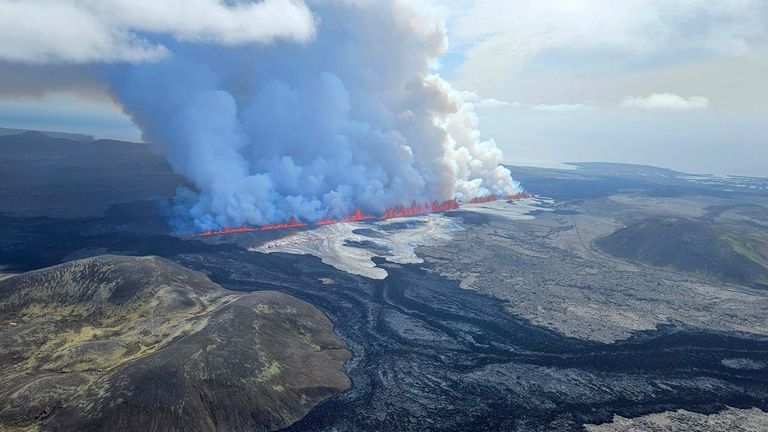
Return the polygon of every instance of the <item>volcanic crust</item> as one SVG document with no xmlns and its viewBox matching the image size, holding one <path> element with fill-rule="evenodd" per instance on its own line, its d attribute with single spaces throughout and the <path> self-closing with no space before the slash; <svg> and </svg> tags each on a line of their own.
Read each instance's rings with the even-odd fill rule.
<svg viewBox="0 0 768 432">
<path fill-rule="evenodd" d="M 305 415 L 315 404 L 350 386 L 342 364 L 351 357 L 344 342 L 335 337 L 330 321 L 316 307 L 287 295 L 275 292 L 235 293 L 223 289 L 203 275 L 158 257 L 131 257 L 103 256 L 69 263 L 0 280 L 0 429 L 21 428 L 52 430 L 137 430 L 144 431 L 273 430 L 288 426 Z"/>
<path fill-rule="evenodd" d="M 674 432 L 704 431 L 711 432 L 759 432 L 768 430 L 768 413 L 758 409 L 738 409 L 730 408 L 725 411 L 709 415 L 680 410 L 647 415 L 631 419 L 615 416 L 612 422 L 601 425 L 586 425 L 585 429 L 589 432 L 655 432 L 659 431 Z"/>
</svg>

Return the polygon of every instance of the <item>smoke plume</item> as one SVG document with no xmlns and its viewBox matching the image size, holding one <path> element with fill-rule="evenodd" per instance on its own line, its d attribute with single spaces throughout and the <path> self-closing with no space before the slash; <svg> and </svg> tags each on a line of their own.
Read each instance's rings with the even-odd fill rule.
<svg viewBox="0 0 768 432">
<path fill-rule="evenodd" d="M 492 140 L 481 141 L 473 105 L 463 102 L 460 93 L 436 74 L 436 61 L 448 46 L 442 19 L 416 2 L 401 0 L 268 0 L 261 9 L 243 3 L 197 0 L 197 4 L 216 3 L 222 23 L 210 24 L 198 17 L 190 24 L 196 33 L 166 16 L 147 22 L 136 15 L 151 12 L 151 2 L 141 1 L 124 13 L 117 39 L 126 45 L 141 35 L 153 34 L 152 39 L 138 43 L 148 58 L 137 61 L 110 60 L 97 67 L 112 95 L 142 130 L 145 140 L 161 145 L 173 169 L 187 177 L 195 187 L 178 191 L 174 209 L 176 228 L 203 230 L 284 222 L 292 217 L 305 222 L 350 216 L 358 209 L 375 216 L 394 206 L 456 199 L 463 201 L 490 195 L 503 196 L 519 192 L 519 186 L 501 164 L 503 156 Z M 232 7 L 255 13 L 253 26 L 229 21 Z M 53 58 L 41 48 L 39 58 Z M 105 12 L 94 5 L 88 13 Z M 259 30 L 275 21 L 274 29 Z M 96 5 L 113 3 L 83 2 Z M 272 13 L 274 21 L 263 14 Z"/>
</svg>

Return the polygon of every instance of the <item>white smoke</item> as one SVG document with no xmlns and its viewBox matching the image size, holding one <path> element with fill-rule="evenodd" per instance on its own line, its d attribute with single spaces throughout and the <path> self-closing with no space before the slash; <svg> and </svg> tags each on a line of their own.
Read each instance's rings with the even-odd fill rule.
<svg viewBox="0 0 768 432">
<path fill-rule="evenodd" d="M 403 0 L 317 0 L 304 3 L 297 0 L 271 0 L 260 3 L 287 7 L 298 19 L 274 26 L 272 33 L 251 29 L 250 39 L 229 32 L 250 29 L 225 11 L 218 15 L 224 23 L 212 24 L 195 16 L 190 29 L 172 19 L 141 20 L 152 4 L 142 0 L 138 6 L 120 12 L 122 27 L 161 33 L 141 43 L 168 52 L 163 58 L 153 61 L 110 64 L 97 68 L 116 100 L 141 128 L 146 140 L 162 145 L 173 168 L 193 182 L 196 190 L 180 190 L 175 207 L 179 229 L 204 229 L 283 222 L 292 217 L 305 221 L 350 215 L 357 208 L 376 215 L 393 206 L 519 192 L 519 186 L 501 164 L 503 156 L 493 141 L 481 141 L 473 105 L 464 103 L 460 94 L 435 73 L 436 62 L 448 45 L 442 19 L 415 2 Z M 195 0 L 196 5 L 214 3 L 223 9 L 240 8 L 261 13 L 265 11 L 247 3 Z M 307 22 L 300 13 L 305 8 L 311 12 L 310 29 L 290 24 Z M 270 21 L 260 14 L 255 27 Z"/>
<path fill-rule="evenodd" d="M 0 60 L 37 64 L 153 61 L 169 56 L 169 52 L 161 40 L 152 40 L 149 35 L 162 35 L 181 40 L 232 45 L 241 43 L 268 42 L 279 38 L 306 41 L 314 35 L 314 21 L 311 12 L 302 2 L 293 0 L 265 0 L 258 2 L 236 2 L 233 6 L 218 0 L 0 0 Z"/>
</svg>

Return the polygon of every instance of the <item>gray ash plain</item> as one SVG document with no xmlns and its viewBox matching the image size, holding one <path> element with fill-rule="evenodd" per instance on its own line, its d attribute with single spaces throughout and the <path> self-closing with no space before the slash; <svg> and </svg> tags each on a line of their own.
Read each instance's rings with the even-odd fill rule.
<svg viewBox="0 0 768 432">
<path fill-rule="evenodd" d="M 689 180 L 667 170 L 598 164 L 571 171 L 519 168 L 514 170 L 530 191 L 555 198 L 555 211 L 538 213 L 533 221 L 511 221 L 480 213 L 458 211 L 449 216 L 461 219 L 473 245 L 455 253 L 489 253 L 493 269 L 449 267 L 463 265 L 460 254 L 453 260 L 436 260 L 446 251 L 437 246 L 418 250 L 427 261 L 422 264 L 396 265 L 375 259 L 390 274 L 385 280 L 373 280 L 339 271 L 314 257 L 250 252 L 235 244 L 212 244 L 170 236 L 151 204 L 114 203 L 102 217 L 59 219 L 43 216 L 0 215 L 0 264 L 6 273 L 33 270 L 77 258 L 106 253 L 161 256 L 203 273 L 225 288 L 240 291 L 279 291 L 306 301 L 326 313 L 353 355 L 345 367 L 353 387 L 321 403 L 287 431 L 465 430 L 578 431 L 588 424 L 610 424 L 616 416 L 634 418 L 677 410 L 714 415 L 732 408 L 768 410 L 768 369 L 768 344 L 764 319 L 744 320 L 733 310 L 708 309 L 707 301 L 722 304 L 736 300 L 705 296 L 683 303 L 676 297 L 655 298 L 662 280 L 670 286 L 705 286 L 764 301 L 767 291 L 723 281 L 717 274 L 656 266 L 613 257 L 591 244 L 595 239 L 662 213 L 714 225 L 719 236 L 751 259 L 760 261 L 764 229 L 759 211 L 728 210 L 715 214 L 705 209 L 745 201 L 762 206 L 766 203 L 764 188 L 733 193 L 733 179 L 724 185 L 711 178 Z M 582 330 L 588 323 L 566 313 L 556 316 L 553 301 L 588 302 L 598 310 L 609 310 L 632 288 L 632 307 L 641 309 L 654 301 L 681 312 L 636 329 L 610 331 Z M 607 273 L 637 275 L 620 290 L 611 282 L 589 283 L 577 276 L 585 268 L 607 272 L 590 274 L 597 281 Z M 556 299 L 545 288 L 548 278 L 565 276 L 575 271 L 565 294 Z M 481 285 L 483 273 L 505 283 L 494 286 Z M 704 326 L 691 315 L 723 318 Z M 479 272 L 468 288 L 461 271 Z M 517 300 L 525 288 L 530 302 L 521 306 Z M 749 184 L 763 184 L 751 178 Z"/>
</svg>

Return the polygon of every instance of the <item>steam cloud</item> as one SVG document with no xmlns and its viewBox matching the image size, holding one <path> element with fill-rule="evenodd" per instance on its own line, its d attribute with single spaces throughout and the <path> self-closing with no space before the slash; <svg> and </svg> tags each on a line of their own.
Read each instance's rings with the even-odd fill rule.
<svg viewBox="0 0 768 432">
<path fill-rule="evenodd" d="M 463 102 L 460 94 L 435 73 L 436 60 L 448 46 L 442 20 L 415 3 L 404 0 L 349 0 L 327 1 L 270 0 L 266 4 L 290 9 L 288 18 L 277 9 L 275 21 L 292 23 L 278 26 L 274 32 L 250 30 L 251 39 L 230 34 L 226 24 L 208 27 L 195 20 L 198 34 L 179 33 L 184 27 L 163 19 L 139 26 L 142 21 L 132 16 L 121 29 L 123 35 L 135 31 L 162 32 L 155 41 L 138 41 L 163 58 L 132 63 L 114 62 L 97 66 L 115 99 L 140 127 L 146 140 L 162 145 L 173 168 L 192 182 L 196 190 L 180 189 L 175 201 L 175 223 L 179 229 L 206 229 L 283 222 L 293 216 L 308 223 L 325 217 L 342 218 L 358 210 L 379 215 L 388 207 L 456 198 L 462 201 L 489 195 L 501 196 L 519 192 L 519 186 L 501 164 L 503 155 L 492 140 L 481 141 L 472 104 Z M 314 19 L 293 19 L 306 9 Z M 241 22 L 234 22 L 232 31 L 243 28 Z M 262 14 L 257 23 L 270 23 Z M 254 8 L 254 14 L 272 10 Z M 49 53 L 38 58 L 57 58 Z"/>
</svg>

